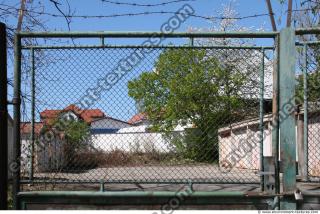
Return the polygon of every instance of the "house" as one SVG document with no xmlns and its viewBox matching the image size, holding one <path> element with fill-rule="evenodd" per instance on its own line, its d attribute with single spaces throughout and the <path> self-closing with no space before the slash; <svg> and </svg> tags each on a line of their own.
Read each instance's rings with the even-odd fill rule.
<svg viewBox="0 0 320 214">
<path fill-rule="evenodd" d="M 52 123 L 58 118 L 63 118 L 69 120 L 73 120 L 78 121 L 80 120 L 86 122 L 90 126 L 90 130 L 92 134 L 99 134 L 116 132 L 118 130 L 125 127 L 131 126 L 131 124 L 127 122 L 114 118 L 107 116 L 99 109 L 85 109 L 83 110 L 76 106 L 77 105 L 72 104 L 61 110 L 46 110 L 40 113 L 40 117 L 43 123 L 47 125 Z"/>
<path fill-rule="evenodd" d="M 40 113 L 40 122 L 34 123 L 35 139 L 39 142 L 35 144 L 34 155 L 34 165 L 38 168 L 34 171 L 48 171 L 61 168 L 65 158 L 62 145 L 64 145 L 65 141 L 62 135 L 56 129 L 54 125 L 58 118 L 62 118 L 67 120 L 84 121 L 90 127 L 90 136 L 85 143 L 92 145 L 91 137 L 103 134 L 113 133 L 122 128 L 130 126 L 132 125 L 128 123 L 108 116 L 99 109 L 81 109 L 75 105 L 72 104 L 63 109 L 46 109 Z M 31 135 L 32 127 L 30 122 L 21 122 L 21 140 L 22 151 L 25 151 L 22 157 L 22 164 L 26 174 L 30 167 L 31 159 L 27 157 L 31 157 Z M 50 132 L 44 132 L 44 127 L 49 128 Z M 104 146 L 105 141 L 98 141 Z M 47 133 L 54 133 L 55 136 L 51 136 Z"/>
<path fill-rule="evenodd" d="M 132 124 L 128 122 L 127 122 L 117 119 L 107 116 L 105 117 L 93 120 L 91 123 L 90 128 L 92 134 L 103 134 L 114 133 L 123 128 L 132 126 Z"/>
<path fill-rule="evenodd" d="M 132 116 L 131 119 L 128 120 L 128 124 L 129 123 L 136 126 L 141 125 L 149 125 L 150 123 L 147 117 L 147 114 L 144 112 L 140 112 L 142 113 L 138 113 Z"/>
<path fill-rule="evenodd" d="M 63 118 L 64 118 L 68 120 L 81 120 L 85 122 L 90 125 L 93 120 L 104 118 L 105 114 L 99 109 L 81 109 L 75 105 L 73 104 L 72 104 L 61 110 L 50 110 L 46 109 L 40 113 L 40 118 L 43 123 L 47 125 L 52 125 L 58 117 Z"/>
<path fill-rule="evenodd" d="M 219 164 L 221 168 L 225 168 L 227 162 L 232 163 L 232 154 L 237 152 L 239 150 L 238 154 L 242 151 L 238 149 L 241 144 L 248 143 L 254 147 L 237 161 L 233 167 L 243 169 L 260 170 L 260 142 L 258 133 L 260 133 L 259 126 L 259 118 L 247 120 L 232 124 L 230 126 L 221 128 L 218 130 L 219 136 Z M 313 110 L 308 112 L 308 164 L 308 174 L 312 177 L 320 177 L 320 159 L 318 158 L 320 154 L 320 142 L 318 138 L 318 134 L 320 130 L 320 110 Z M 296 113 L 296 161 L 299 167 L 299 173 L 302 174 L 303 172 L 302 168 L 305 167 L 304 158 L 303 126 L 304 126 L 303 122 L 304 114 L 303 110 L 298 110 Z M 272 156 L 272 115 L 269 114 L 264 117 L 264 127 L 263 150 L 263 157 L 268 157 Z"/>
</svg>

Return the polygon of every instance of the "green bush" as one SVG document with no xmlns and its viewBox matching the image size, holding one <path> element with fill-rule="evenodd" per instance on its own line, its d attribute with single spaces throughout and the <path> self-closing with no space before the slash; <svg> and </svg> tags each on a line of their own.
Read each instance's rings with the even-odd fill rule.
<svg viewBox="0 0 320 214">
<path fill-rule="evenodd" d="M 167 138 L 174 147 L 178 155 L 184 159 L 193 161 L 198 162 L 207 162 L 211 163 L 216 161 L 219 157 L 218 150 L 218 139 L 217 130 L 208 130 L 202 131 L 201 129 L 193 128 L 188 128 L 190 129 L 185 129 L 185 133 L 175 133 L 167 134 Z"/>
</svg>

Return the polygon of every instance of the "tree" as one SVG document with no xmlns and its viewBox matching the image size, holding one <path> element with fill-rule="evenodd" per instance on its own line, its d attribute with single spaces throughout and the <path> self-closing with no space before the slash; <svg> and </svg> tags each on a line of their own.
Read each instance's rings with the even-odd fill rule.
<svg viewBox="0 0 320 214">
<path fill-rule="evenodd" d="M 258 117 L 260 84 L 259 71 L 261 64 L 261 53 L 255 50 L 235 49 L 185 49 L 168 49 L 161 53 L 155 65 L 155 72 L 146 72 L 141 74 L 139 78 L 128 83 L 129 95 L 142 105 L 152 123 L 152 129 L 159 131 L 172 131 L 176 125 L 192 124 L 195 128 L 186 130 L 183 134 L 170 134 L 169 139 L 175 147 L 184 157 L 199 161 L 214 162 L 218 157 L 218 129 L 246 118 Z M 237 25 L 237 14 L 233 7 L 233 2 L 224 6 L 221 15 L 232 18 L 219 21 L 212 20 L 213 26 L 206 29 L 190 28 L 190 31 L 241 31 L 249 29 Z M 218 38 L 196 39 L 194 44 L 202 46 L 222 45 L 226 46 L 230 45 L 237 46 L 252 44 L 252 40 L 244 39 Z M 266 70 L 266 77 L 271 80 L 270 62 L 265 61 L 269 64 Z M 265 85 L 267 93 L 271 94 L 271 82 Z"/>
<path fill-rule="evenodd" d="M 320 0 L 302 0 L 304 1 L 300 1 L 300 3 L 294 11 L 293 22 L 293 23 L 296 28 L 302 28 L 319 27 L 320 21 Z M 306 39 L 306 36 L 302 37 Z"/>
<path fill-rule="evenodd" d="M 90 133 L 89 130 L 89 126 L 83 121 L 79 121 L 72 120 L 68 121 L 64 121 L 64 123 L 63 130 L 61 130 L 64 137 L 63 150 L 65 162 L 63 166 L 66 169 L 72 169 L 75 167 L 79 167 L 79 164 L 74 161 L 79 161 L 78 158 L 80 158 L 76 155 L 87 146 L 86 143 L 85 145 L 86 140 Z"/>
<path fill-rule="evenodd" d="M 319 102 L 320 100 L 320 93 L 319 89 L 320 79 L 320 74 L 319 70 L 309 74 L 307 77 L 307 90 L 308 102 L 313 102 L 311 103 Z M 303 98 L 304 94 L 304 88 L 303 75 L 299 75 L 298 78 L 298 83 L 296 89 L 297 96 L 300 98 Z M 302 99 L 297 99 L 298 104 L 304 104 L 300 102 L 298 101 L 302 101 Z"/>
<path fill-rule="evenodd" d="M 307 90 L 308 102 L 314 103 L 319 101 L 320 97 L 319 89 L 320 81 L 320 71 L 319 67 L 320 61 L 320 47 L 319 43 L 314 45 L 307 45 L 307 63 L 308 61 L 307 70 Z M 319 27 L 320 23 L 320 0 L 304 0 L 299 3 L 298 8 L 294 10 L 293 23 L 296 28 L 306 28 Z M 297 78 L 296 95 L 302 98 L 304 93 L 304 86 L 303 75 L 301 73 Z M 299 54 L 298 61 L 300 71 L 304 70 L 304 66 L 305 57 L 302 46 L 297 48 Z M 304 35 L 298 36 L 300 41 L 320 40 L 320 37 L 317 33 L 313 35 Z M 298 103 L 302 99 L 297 99 Z M 296 104 L 302 104 L 301 102 Z"/>
<path fill-rule="evenodd" d="M 59 140 L 56 142 L 62 142 L 61 147 L 63 150 L 64 164 L 61 166 L 63 170 L 73 169 L 75 167 L 79 167 L 79 164 L 73 161 L 78 161 L 78 155 L 82 150 L 86 151 L 88 148 L 86 142 L 90 134 L 90 130 L 88 124 L 81 120 L 68 120 L 59 117 L 53 121 L 49 124 L 47 124 L 43 127 L 41 131 L 41 135 L 45 135 L 48 130 L 52 130 L 55 139 L 51 139 L 48 141 L 52 141 Z"/>
<path fill-rule="evenodd" d="M 320 84 L 320 66 L 319 68 L 320 60 L 320 52 L 319 45 L 309 45 L 307 51 L 307 68 L 306 66 L 307 72 L 307 98 L 308 102 L 312 103 L 316 103 L 320 101 L 320 90 L 319 92 Z M 298 105 L 299 104 L 304 104 L 300 102 L 304 96 L 304 77 L 302 73 L 300 73 L 297 77 L 296 92 L 296 96 L 297 96 L 301 99 L 296 99 Z M 303 62 L 305 58 L 304 54 L 301 54 L 302 60 L 299 61 L 300 70 L 306 69 L 303 67 L 305 66 Z"/>
<path fill-rule="evenodd" d="M 293 5 L 291 0 L 278 0 L 282 7 L 285 6 L 285 7 L 281 9 L 280 13 L 274 15 L 278 15 L 278 24 L 281 24 L 282 20 L 282 17 L 283 13 L 288 13 L 286 14 L 292 13 L 292 19 L 288 19 L 288 16 L 287 18 L 287 22 L 290 21 L 294 23 L 292 23 L 295 28 L 303 28 L 318 27 L 320 22 L 320 9 L 319 4 L 320 6 L 320 0 L 306 0 L 294 1 Z M 301 37 L 305 40 L 316 36 L 314 35 L 305 35 L 303 36 L 299 36 Z M 292 8 L 292 10 L 290 6 L 294 7 Z M 288 4 L 288 7 L 285 5 Z M 285 11 L 282 10 L 285 9 Z M 292 5 L 289 4 L 291 3 Z"/>
<path fill-rule="evenodd" d="M 140 77 L 128 83 L 129 95 L 136 100 L 143 100 L 144 108 L 152 125 L 151 129 L 158 131 L 171 131 L 178 125 L 194 124 L 192 125 L 198 129 L 195 132 L 189 131 L 187 136 L 188 140 L 183 147 L 180 142 L 174 142 L 180 144 L 183 150 L 188 152 L 188 158 L 200 161 L 214 161 L 217 157 L 218 128 L 239 120 L 253 116 L 254 111 L 247 111 L 255 106 L 252 106 L 247 102 L 250 98 L 243 93 L 245 88 L 252 83 L 250 78 L 252 70 L 250 69 L 239 72 L 233 64 L 225 63 L 205 49 L 169 49 L 161 53 L 155 65 L 155 72 L 148 72 L 142 73 Z"/>
<path fill-rule="evenodd" d="M 21 31 L 49 31 L 47 24 L 48 19 L 53 17 L 55 18 L 60 14 L 66 21 L 69 31 L 70 29 L 71 17 L 74 12 L 72 11 L 68 0 L 60 1 L 62 0 L 49 0 L 49 1 L 59 13 L 53 16 L 48 11 L 48 6 L 42 1 L 32 0 L 28 1 L 24 0 L 8 1 L 4 0 L 0 2 L 0 22 L 4 22 L 7 27 L 7 49 L 9 61 L 8 65 L 13 67 L 14 55 L 14 34 Z M 30 83 L 30 59 L 29 61 L 30 54 L 25 51 L 22 51 L 22 58 L 21 62 L 22 66 L 21 78 L 22 84 L 29 85 Z M 27 108 L 28 103 L 31 101 L 30 91 L 21 89 L 21 107 L 23 116 L 28 117 Z M 36 46 L 42 42 L 55 44 L 58 41 L 54 41 L 51 39 L 47 39 L 41 40 L 33 38 L 25 38 L 21 41 L 24 46 Z M 48 64 L 52 62 L 44 51 L 38 50 L 36 56 L 36 67 L 39 61 Z M 9 87 L 9 91 L 11 91 L 13 86 L 13 74 L 12 69 L 8 69 L 8 78 L 7 82 Z M 9 95 L 9 99 L 13 98 L 10 92 Z"/>
<path fill-rule="evenodd" d="M 71 120 L 66 122 L 65 123 L 64 130 L 62 130 L 64 135 L 65 139 L 70 146 L 75 150 L 81 148 L 81 144 L 89 135 L 89 128 L 88 124 L 83 121 L 77 121 Z"/>
<path fill-rule="evenodd" d="M 14 33 L 21 31 L 47 31 L 48 27 L 46 24 L 48 17 L 51 17 L 47 10 L 48 7 L 41 1 L 32 0 L 30 1 L 23 0 L 11 1 L 7 1 L 5 0 L 0 3 L 0 21 L 6 23 L 8 31 L 7 33 L 8 37 L 8 42 L 9 52 L 12 56 L 12 49 L 14 41 Z M 59 14 L 65 18 L 67 25 L 68 29 L 70 30 L 71 15 L 74 13 L 71 9 L 69 2 L 66 0 L 62 2 L 61 0 L 49 0 L 50 3 L 55 7 Z M 22 44 L 29 45 L 37 45 L 37 40 L 33 39 L 25 39 Z"/>
</svg>

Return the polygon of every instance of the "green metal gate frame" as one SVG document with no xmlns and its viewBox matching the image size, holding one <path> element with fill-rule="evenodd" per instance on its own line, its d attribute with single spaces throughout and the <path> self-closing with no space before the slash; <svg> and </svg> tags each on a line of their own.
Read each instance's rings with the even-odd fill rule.
<svg viewBox="0 0 320 214">
<path fill-rule="evenodd" d="M 116 204 L 131 204 L 130 200 L 135 199 L 136 203 L 140 203 L 143 199 L 147 205 L 150 196 L 151 198 L 151 204 L 158 204 L 163 202 L 174 196 L 175 192 L 100 192 L 102 193 L 93 192 L 20 192 L 20 157 L 21 153 L 20 148 L 20 110 L 21 96 L 20 92 L 21 76 L 21 51 L 23 48 L 21 42 L 22 38 L 94 38 L 101 39 L 102 43 L 100 46 L 80 46 L 83 47 L 108 47 L 108 45 L 104 45 L 104 38 L 152 38 L 156 37 L 177 38 L 189 38 L 192 44 L 194 38 L 204 38 L 208 37 L 221 38 L 270 38 L 275 40 L 276 62 L 274 66 L 273 81 L 273 88 L 274 92 L 273 101 L 273 118 L 274 128 L 272 132 L 273 157 L 269 160 L 261 161 L 261 167 L 269 172 L 262 175 L 262 187 L 263 193 L 233 192 L 194 192 L 190 198 L 194 198 L 193 202 L 186 200 L 185 203 L 190 204 L 220 204 L 233 203 L 235 197 L 241 203 L 246 204 L 250 203 L 257 204 L 266 199 L 271 208 L 290 209 L 297 209 L 297 204 L 294 195 L 296 190 L 295 141 L 295 134 L 294 113 L 291 113 L 292 109 L 288 109 L 288 103 L 293 102 L 290 98 L 294 97 L 295 59 L 295 35 L 312 34 L 316 34 L 320 33 L 320 29 L 298 29 L 286 28 L 279 32 L 222 32 L 200 33 L 168 33 L 146 32 L 54 32 L 47 33 L 45 32 L 19 32 L 15 36 L 14 94 L 13 100 L 14 110 L 14 157 L 16 161 L 16 169 L 14 173 L 13 193 L 14 197 L 14 204 L 16 209 L 26 208 L 26 204 L 45 202 L 53 203 L 59 199 L 67 201 L 72 201 L 81 203 L 89 198 L 101 197 L 101 203 Z M 280 124 L 280 117 L 279 112 L 283 110 L 289 114 Z M 282 182 L 284 190 L 280 192 L 280 168 L 284 169 Z M 275 183 L 270 182 L 266 179 L 269 174 L 274 174 Z M 45 48 L 71 48 L 64 46 L 58 46 L 52 47 L 48 46 Z M 279 151 L 281 155 L 281 165 L 279 162 Z M 27 47 L 33 50 L 40 47 Z M 264 115 L 260 114 L 260 122 Z M 247 47 L 253 49 L 258 47 Z M 279 143 L 279 134 L 280 136 L 280 146 Z M 280 134 L 278 130 L 282 130 Z M 307 195 L 310 193 L 303 193 Z"/>
</svg>

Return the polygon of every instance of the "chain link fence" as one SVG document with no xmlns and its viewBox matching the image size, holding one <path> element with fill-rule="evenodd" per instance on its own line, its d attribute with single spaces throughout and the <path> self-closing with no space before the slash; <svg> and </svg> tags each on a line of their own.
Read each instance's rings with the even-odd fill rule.
<svg viewBox="0 0 320 214">
<path fill-rule="evenodd" d="M 297 93 L 300 98 L 299 104 L 301 105 L 301 109 L 300 114 L 302 119 L 306 113 L 304 120 L 304 125 L 305 129 L 301 132 L 306 134 L 304 137 L 303 142 L 306 146 L 305 152 L 304 150 L 302 155 L 306 158 L 305 165 L 306 169 L 307 180 L 313 182 L 320 182 L 320 170 L 319 166 L 320 162 L 320 146 L 319 142 L 320 120 L 320 105 L 319 100 L 320 96 L 319 91 L 319 83 L 320 77 L 319 73 L 320 47 L 318 42 L 312 42 L 310 43 L 305 43 L 301 52 L 300 58 L 302 59 L 300 64 L 303 72 L 299 75 L 298 74 Z"/>
<path fill-rule="evenodd" d="M 307 134 L 308 132 L 308 174 L 310 181 L 315 181 L 320 182 L 320 166 L 319 168 L 320 160 L 320 145 L 319 141 L 320 123 L 320 105 L 319 100 L 320 96 L 319 91 L 319 83 L 320 77 L 319 72 L 320 48 L 319 44 L 317 45 L 309 45 L 307 48 L 307 102 L 308 114 L 307 112 L 308 118 L 307 125 L 308 129 Z"/>
<path fill-rule="evenodd" d="M 260 183 L 260 173 L 263 169 L 262 156 L 271 156 L 271 136 L 260 137 L 263 130 L 271 130 L 271 115 L 273 50 L 250 47 L 167 46 L 157 47 L 127 46 L 113 46 L 95 47 L 54 47 L 23 49 L 22 90 L 24 97 L 22 105 L 21 130 L 21 181 L 27 183 L 53 184 L 66 183 L 184 183 Z M 78 189 L 88 189 L 81 185 Z"/>
</svg>

